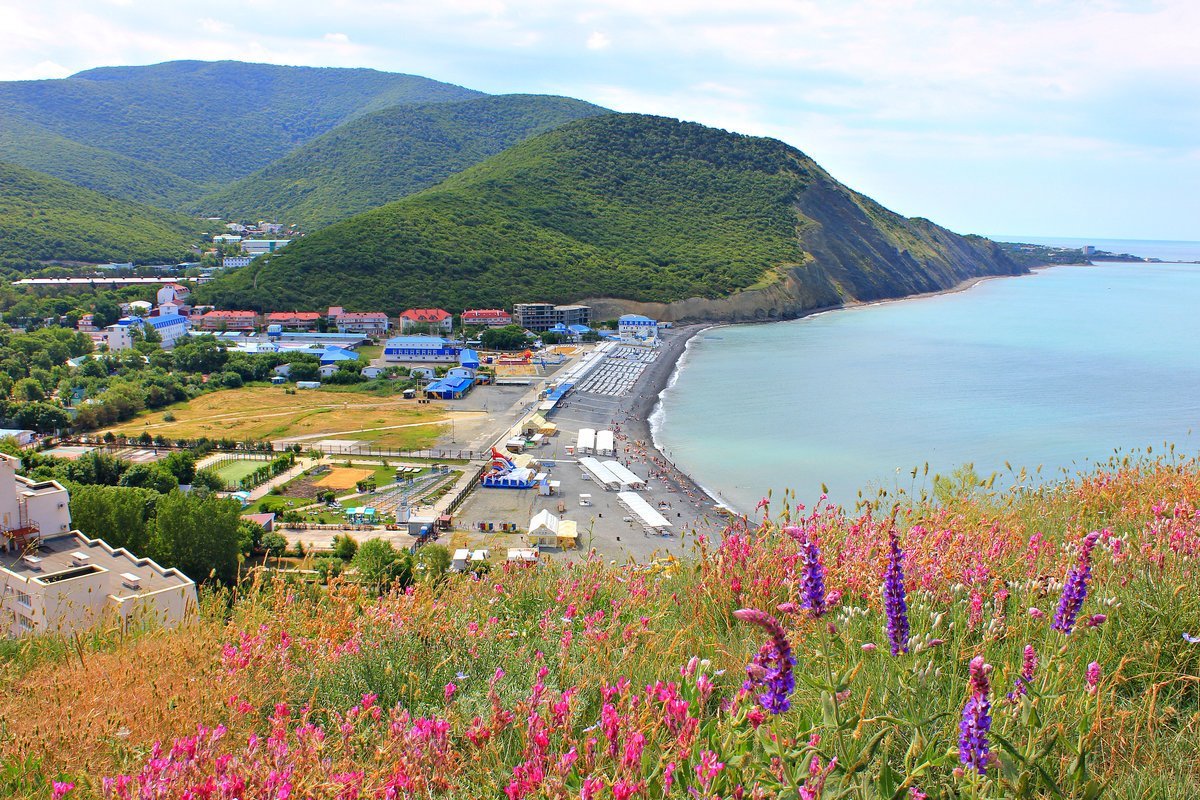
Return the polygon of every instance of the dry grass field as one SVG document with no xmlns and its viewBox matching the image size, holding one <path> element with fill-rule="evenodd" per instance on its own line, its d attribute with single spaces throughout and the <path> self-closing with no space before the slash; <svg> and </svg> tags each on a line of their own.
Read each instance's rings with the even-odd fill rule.
<svg viewBox="0 0 1200 800">
<path fill-rule="evenodd" d="M 113 433 L 136 437 L 144 431 L 170 438 L 196 438 L 269 439 L 273 440 L 304 436 L 323 435 L 404 425 L 414 426 L 402 429 L 410 446 L 425 447 L 436 439 L 447 416 L 444 408 L 436 403 L 418 405 L 414 401 L 316 390 L 285 394 L 283 387 L 270 386 L 219 391 L 152 413 L 147 413 L 112 429 Z M 168 412 L 175 418 L 172 422 L 163 418 Z"/>
<path fill-rule="evenodd" d="M 331 489 L 348 489 L 356 486 L 359 481 L 364 480 L 374 475 L 374 470 L 342 467 L 334 467 L 330 472 L 315 483 L 316 486 Z"/>
</svg>

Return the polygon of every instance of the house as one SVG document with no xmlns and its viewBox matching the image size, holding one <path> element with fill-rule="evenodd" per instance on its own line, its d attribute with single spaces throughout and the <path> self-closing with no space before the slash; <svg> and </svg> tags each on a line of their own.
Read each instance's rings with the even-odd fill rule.
<svg viewBox="0 0 1200 800">
<path fill-rule="evenodd" d="M 385 334 L 390 327 L 390 320 L 384 312 L 343 312 L 335 317 L 334 321 L 340 333 L 356 333 L 373 336 Z"/>
<path fill-rule="evenodd" d="M 129 325 L 113 324 L 105 328 L 104 337 L 104 342 L 109 352 L 117 352 L 131 348 L 133 344 L 132 334 Z"/>
<path fill-rule="evenodd" d="M 346 361 L 353 361 L 358 359 L 358 355 L 352 351 L 332 345 L 326 345 L 324 349 L 317 355 L 322 365 L 329 364 L 334 364 Z"/>
<path fill-rule="evenodd" d="M 189 334 L 189 323 L 188 318 L 176 313 L 145 317 L 126 317 L 118 321 L 117 325 L 131 329 L 138 326 L 144 330 L 147 326 L 155 330 L 160 339 L 160 347 L 165 350 L 172 349 L 180 338 L 185 337 Z"/>
<path fill-rule="evenodd" d="M 259 230 L 265 233 L 274 234 L 278 234 L 282 232 L 284 228 L 284 224 L 261 221 L 258 224 Z"/>
<path fill-rule="evenodd" d="M 77 324 L 77 330 L 84 332 L 95 332 L 97 329 L 94 323 L 94 314 L 90 313 L 85 313 L 80 318 Z"/>
<path fill-rule="evenodd" d="M 318 371 L 321 378 L 328 378 L 338 371 L 339 367 L 336 363 L 326 363 L 319 366 Z"/>
<path fill-rule="evenodd" d="M 266 315 L 266 325 L 279 325 L 281 330 L 311 331 L 316 329 L 321 315 L 317 312 L 273 312 Z"/>
<path fill-rule="evenodd" d="M 275 366 L 272 371 L 276 376 L 285 377 L 290 376 L 291 370 L 291 363 L 286 363 Z"/>
<path fill-rule="evenodd" d="M 243 514 L 240 518 L 258 525 L 262 527 L 264 532 L 271 532 L 274 528 L 274 522 L 277 514 L 271 512 L 261 513 Z"/>
<path fill-rule="evenodd" d="M 369 366 L 362 369 L 360 374 L 369 379 L 375 379 L 384 375 L 386 371 L 383 367 L 375 366 Z"/>
<path fill-rule="evenodd" d="M 618 318 L 618 333 L 623 337 L 641 339 L 657 339 L 657 321 L 646 316 L 635 314 L 626 314 Z"/>
<path fill-rule="evenodd" d="M 418 309 L 409 309 L 401 313 L 399 319 L 402 334 L 414 331 L 425 333 L 448 333 L 452 330 L 453 322 L 453 316 L 443 309 L 429 308 L 422 308 Z"/>
<path fill-rule="evenodd" d="M 479 355 L 474 349 L 464 349 L 460 351 L 458 360 L 460 365 L 471 370 L 478 370 L 480 363 Z"/>
<path fill-rule="evenodd" d="M 131 623 L 152 622 L 173 627 L 196 613 L 195 583 L 177 570 L 169 569 L 71 529 L 68 491 L 55 481 L 37 482 L 15 473 L 20 460 L 0 453 L 0 630 L 10 637 L 36 633 L 74 634 L 102 623 L 119 622 L 123 628 Z"/>
<path fill-rule="evenodd" d="M 575 305 L 554 305 L 546 303 L 515 304 L 513 316 L 516 324 L 528 330 L 537 332 L 549 330 L 560 324 L 565 326 L 576 325 L 586 325 L 590 322 L 591 310 L 589 306 Z"/>
<path fill-rule="evenodd" d="M 194 324 L 204 331 L 239 330 L 254 330 L 258 317 L 254 311 L 214 310 L 193 318 Z"/>
<path fill-rule="evenodd" d="M 252 257 L 278 251 L 291 242 L 291 239 L 247 239 L 242 241 L 242 251 L 247 255 Z"/>
<path fill-rule="evenodd" d="M 16 444 L 23 447 L 32 443 L 35 436 L 35 432 L 31 430 L 17 429 L 6 429 L 0 428 L 0 439 L 12 438 Z"/>
<path fill-rule="evenodd" d="M 444 338 L 427 336 L 398 336 L 387 340 L 384 351 L 384 360 L 391 362 L 457 362 L 461 348 Z"/>
<path fill-rule="evenodd" d="M 243 233 L 247 230 L 246 226 L 239 223 L 227 223 L 225 226 L 228 230 L 234 233 Z"/>
<path fill-rule="evenodd" d="M 495 309 L 481 309 L 479 310 L 467 310 L 462 313 L 461 320 L 463 326 L 498 328 L 512 324 L 513 320 L 512 316 L 503 310 Z"/>
</svg>

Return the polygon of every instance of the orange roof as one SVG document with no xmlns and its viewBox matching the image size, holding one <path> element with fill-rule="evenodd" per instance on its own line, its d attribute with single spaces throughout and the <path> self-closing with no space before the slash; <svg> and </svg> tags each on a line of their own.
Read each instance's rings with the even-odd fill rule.
<svg viewBox="0 0 1200 800">
<path fill-rule="evenodd" d="M 449 313 L 442 309 L 424 308 L 419 309 L 408 309 L 400 314 L 401 319 L 408 319 L 423 322 L 438 322 L 451 317 Z"/>
</svg>

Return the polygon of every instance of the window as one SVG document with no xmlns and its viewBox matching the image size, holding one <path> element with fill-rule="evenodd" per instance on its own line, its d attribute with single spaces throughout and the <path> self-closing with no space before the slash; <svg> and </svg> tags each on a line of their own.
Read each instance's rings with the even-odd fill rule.
<svg viewBox="0 0 1200 800">
<path fill-rule="evenodd" d="M 32 621 L 25 617 L 18 614 L 17 621 L 19 630 L 23 633 L 28 633 L 33 631 L 34 627 Z"/>
<path fill-rule="evenodd" d="M 31 598 L 28 593 L 17 591 L 17 598 L 16 596 L 17 603 L 31 609 Z"/>
</svg>

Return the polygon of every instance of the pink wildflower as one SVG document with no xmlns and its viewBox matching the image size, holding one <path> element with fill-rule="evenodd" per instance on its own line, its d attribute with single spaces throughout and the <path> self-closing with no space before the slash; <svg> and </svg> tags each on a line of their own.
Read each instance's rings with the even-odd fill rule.
<svg viewBox="0 0 1200 800">
<path fill-rule="evenodd" d="M 1097 692 L 1099 682 L 1101 678 L 1101 668 L 1098 662 L 1093 661 L 1088 666 L 1086 672 L 1087 693 L 1093 695 Z"/>
<path fill-rule="evenodd" d="M 75 784 L 71 782 L 63 782 L 53 781 L 53 792 L 52 794 L 53 800 L 60 800 L 75 788 Z"/>
<path fill-rule="evenodd" d="M 710 750 L 704 750 L 700 756 L 700 762 L 695 766 L 695 771 L 703 786 L 707 787 L 720 771 L 725 767 L 724 763 L 719 761 L 716 753 Z"/>
<path fill-rule="evenodd" d="M 446 701 L 449 701 L 453 696 L 457 690 L 457 686 L 452 682 L 446 684 L 444 688 L 444 697 Z"/>
</svg>

